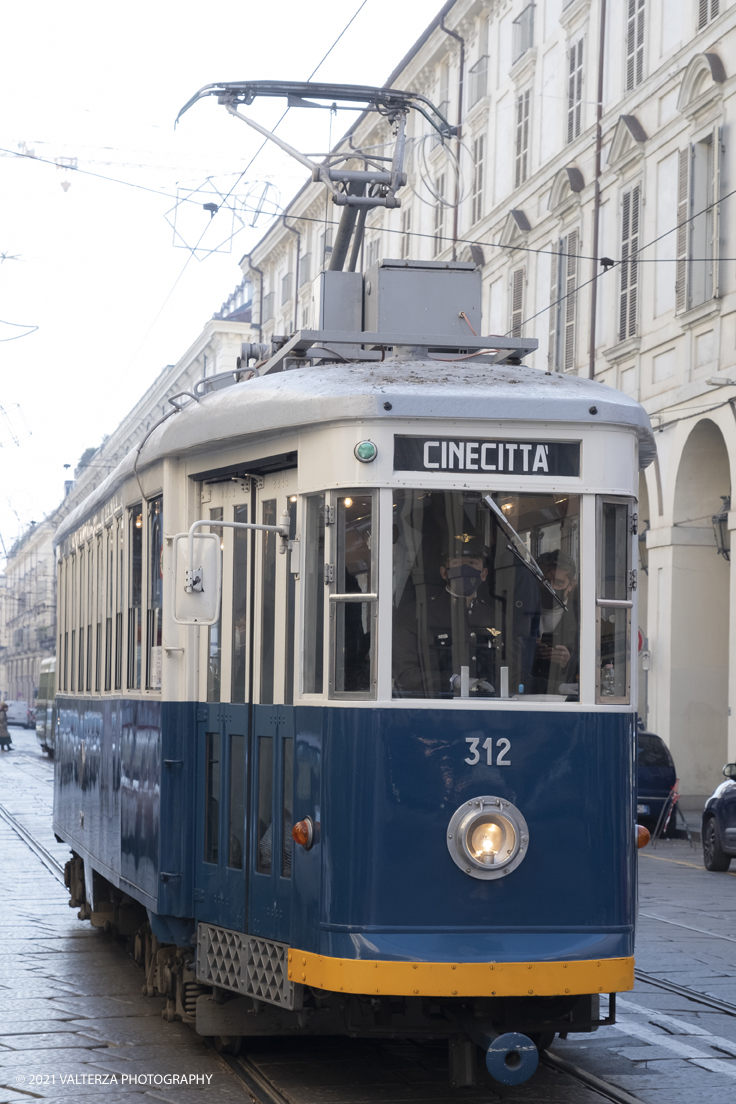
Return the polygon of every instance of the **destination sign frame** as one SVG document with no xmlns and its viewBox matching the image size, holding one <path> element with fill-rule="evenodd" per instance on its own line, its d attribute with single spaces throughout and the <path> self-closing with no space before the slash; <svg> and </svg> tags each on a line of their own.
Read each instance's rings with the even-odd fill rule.
<svg viewBox="0 0 736 1104">
<path fill-rule="evenodd" d="M 528 477 L 549 477 L 580 478 L 580 441 L 572 442 L 498 438 L 458 438 L 403 435 L 395 435 L 394 440 L 394 470 L 427 473 L 487 474 Z"/>
</svg>

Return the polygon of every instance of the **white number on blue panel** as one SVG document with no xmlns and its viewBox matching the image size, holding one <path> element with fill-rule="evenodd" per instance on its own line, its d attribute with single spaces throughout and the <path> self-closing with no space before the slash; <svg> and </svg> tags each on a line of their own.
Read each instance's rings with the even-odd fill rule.
<svg viewBox="0 0 736 1104">
<path fill-rule="evenodd" d="M 508 738 L 501 738 L 495 741 L 495 761 L 494 757 L 494 740 L 490 737 L 486 738 L 481 745 L 480 738 L 468 737 L 465 742 L 470 745 L 470 755 L 464 759 L 468 765 L 474 766 L 481 762 L 481 753 L 479 744 L 485 753 L 485 764 L 489 766 L 511 766 L 511 760 L 507 757 L 510 751 L 511 743 Z"/>
</svg>

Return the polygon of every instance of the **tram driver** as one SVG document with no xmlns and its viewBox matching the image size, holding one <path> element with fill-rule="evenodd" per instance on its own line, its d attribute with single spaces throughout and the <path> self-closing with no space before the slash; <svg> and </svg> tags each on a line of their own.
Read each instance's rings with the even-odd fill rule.
<svg viewBox="0 0 736 1104">
<path fill-rule="evenodd" d="M 495 615 L 486 584 L 489 574 L 484 547 L 476 534 L 462 533 L 452 538 L 439 566 L 436 582 L 423 587 L 423 595 L 416 594 L 414 602 L 409 595 L 397 612 L 398 621 L 394 635 L 394 677 L 397 688 L 402 692 L 440 697 L 457 696 L 461 688 L 461 668 L 468 667 L 469 689 L 476 696 L 494 695 L 493 677 L 495 638 L 502 634 L 494 625 Z"/>
</svg>

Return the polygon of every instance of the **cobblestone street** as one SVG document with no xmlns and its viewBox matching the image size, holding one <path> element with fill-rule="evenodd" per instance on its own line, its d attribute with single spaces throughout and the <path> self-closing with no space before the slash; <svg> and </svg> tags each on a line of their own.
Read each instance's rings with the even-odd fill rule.
<svg viewBox="0 0 736 1104">
<path fill-rule="evenodd" d="M 59 881 L 3 818 L 0 822 L 2 973 L 0 980 L 0 1104 L 29 1104 L 34 1099 L 84 1104 L 94 1099 L 110 1104 L 141 1097 L 180 1104 L 201 1100 L 244 1101 L 256 1099 L 224 1060 L 188 1026 L 161 1020 L 163 1001 L 142 996 L 142 973 L 110 937 L 78 920 Z M 634 992 L 619 998 L 616 1026 L 554 1042 L 552 1052 L 648 1104 L 707 1101 L 711 1104 L 730 1104 L 736 1093 L 736 1017 L 659 988 L 652 982 L 659 977 L 726 1002 L 736 1002 L 736 871 L 709 875 L 702 866 L 701 852 L 678 839 L 641 852 L 637 966 L 654 980 L 638 980 Z M 527 1084 L 508 1089 L 489 1082 L 479 1061 L 479 1085 L 454 1091 L 447 1083 L 447 1046 L 326 1039 L 255 1041 L 244 1048 L 258 1098 L 301 1104 L 363 1104 L 423 1101 L 508 1101 L 526 1104 L 590 1104 L 604 1097 L 559 1070 L 543 1064 Z M 51 827 L 53 765 L 39 751 L 34 734 L 13 727 L 14 750 L 0 759 L 0 802 L 60 864 L 67 860 L 68 850 L 55 842 Z M 272 1097 L 257 1088 L 258 1073 L 278 1090 Z M 171 1082 L 151 1085 L 130 1080 L 145 1074 Z M 110 1079 L 107 1085 L 89 1083 L 95 1075 Z"/>
</svg>

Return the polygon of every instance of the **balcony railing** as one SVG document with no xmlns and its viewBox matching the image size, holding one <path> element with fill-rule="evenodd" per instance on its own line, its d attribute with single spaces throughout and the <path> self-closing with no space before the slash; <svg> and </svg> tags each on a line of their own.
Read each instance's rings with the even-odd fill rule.
<svg viewBox="0 0 736 1104">
<path fill-rule="evenodd" d="M 532 47 L 534 36 L 534 9 L 535 5 L 531 3 L 524 8 L 518 17 L 512 22 L 512 59 L 513 63 L 519 60 L 527 50 Z"/>
<path fill-rule="evenodd" d="M 488 55 L 484 55 L 469 69 L 469 94 L 468 107 L 471 108 L 487 93 L 488 73 Z"/>
</svg>

